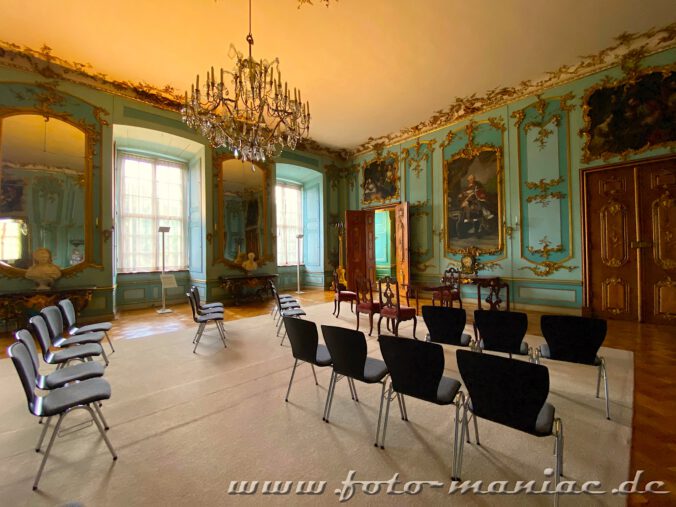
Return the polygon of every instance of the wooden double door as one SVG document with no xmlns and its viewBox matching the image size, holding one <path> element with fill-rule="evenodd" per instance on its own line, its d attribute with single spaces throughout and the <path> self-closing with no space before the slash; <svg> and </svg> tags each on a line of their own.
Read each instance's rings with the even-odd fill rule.
<svg viewBox="0 0 676 507">
<path fill-rule="evenodd" d="M 586 306 L 590 307 L 596 317 L 676 325 L 676 157 L 586 170 L 582 176 L 583 194 L 585 289 Z"/>
<path fill-rule="evenodd" d="M 349 290 L 356 290 L 356 281 L 360 276 L 372 281 L 376 280 L 375 241 L 375 210 L 346 210 L 345 230 L 346 246 L 346 275 Z M 395 256 L 396 273 L 395 278 L 401 283 L 410 283 L 409 236 L 409 204 L 405 202 L 393 206 L 394 212 Z"/>
</svg>

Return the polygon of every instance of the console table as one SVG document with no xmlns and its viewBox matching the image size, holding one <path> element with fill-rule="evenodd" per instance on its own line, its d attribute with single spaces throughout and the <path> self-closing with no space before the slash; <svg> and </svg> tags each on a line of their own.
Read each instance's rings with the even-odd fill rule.
<svg viewBox="0 0 676 507">
<path fill-rule="evenodd" d="M 219 277 L 219 282 L 222 288 L 233 298 L 235 305 L 239 305 L 250 300 L 256 300 L 263 301 L 268 297 L 272 296 L 269 286 L 269 281 L 273 281 L 279 276 L 276 274 L 254 274 L 250 275 L 228 275 Z"/>
<path fill-rule="evenodd" d="M 89 304 L 96 286 L 84 287 L 62 288 L 42 291 L 34 290 L 7 292 L 0 291 L 0 320 L 4 321 L 5 329 L 10 321 L 15 321 L 17 328 L 26 326 L 29 318 L 39 313 L 41 309 L 47 306 L 56 305 L 61 299 L 70 299 L 74 306 L 77 313 L 83 310 Z"/>
</svg>

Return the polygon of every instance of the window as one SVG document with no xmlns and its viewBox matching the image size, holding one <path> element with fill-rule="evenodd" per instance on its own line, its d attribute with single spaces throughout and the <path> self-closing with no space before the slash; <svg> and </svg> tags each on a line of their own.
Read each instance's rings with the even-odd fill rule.
<svg viewBox="0 0 676 507">
<path fill-rule="evenodd" d="M 277 256 L 277 262 L 279 266 L 294 265 L 297 263 L 299 253 L 302 262 L 302 244 L 300 253 L 298 251 L 298 242 L 297 235 L 302 234 L 303 229 L 302 216 L 302 186 L 285 183 L 278 183 L 276 186 Z"/>
<path fill-rule="evenodd" d="M 0 219 L 0 260 L 7 261 L 14 261 L 22 258 L 22 230 L 25 235 L 27 230 L 23 220 L 7 219 Z"/>
<path fill-rule="evenodd" d="M 186 240 L 186 230 L 185 183 L 187 170 L 185 164 L 163 159 L 146 157 L 119 152 L 120 168 L 120 206 L 118 238 L 118 271 L 123 272 L 132 272 L 155 271 L 162 269 L 162 256 L 161 235 L 158 231 L 158 226 L 170 226 L 170 232 L 165 234 L 165 270 L 187 269 Z"/>
</svg>

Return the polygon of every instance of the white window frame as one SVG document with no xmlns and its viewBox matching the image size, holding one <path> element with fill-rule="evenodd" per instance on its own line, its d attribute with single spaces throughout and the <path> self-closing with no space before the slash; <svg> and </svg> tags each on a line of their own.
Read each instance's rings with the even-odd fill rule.
<svg viewBox="0 0 676 507">
<path fill-rule="evenodd" d="M 166 271 L 180 271 L 188 269 L 187 207 L 188 193 L 187 182 L 188 164 L 159 156 L 146 155 L 117 150 L 117 163 L 119 174 L 118 218 L 117 239 L 117 272 L 124 273 L 158 272 L 162 270 L 162 258 L 161 235 L 158 231 L 159 226 L 170 225 L 172 229 L 165 236 L 166 251 L 170 251 L 172 241 L 178 244 L 178 263 L 171 264 L 169 253 L 167 257 Z M 128 183 L 125 178 L 125 160 L 137 160 L 152 164 L 152 211 L 148 213 L 135 212 L 131 213 L 126 211 L 125 204 Z M 151 247 L 153 260 L 150 266 L 143 266 L 129 257 L 135 254 L 129 251 L 133 247 L 125 235 L 126 222 L 131 219 L 147 219 L 152 221 L 151 232 L 156 238 Z M 161 166 L 175 167 L 181 169 L 181 215 L 159 215 L 158 183 L 161 183 Z M 174 241 L 178 235 L 178 242 Z"/>
<path fill-rule="evenodd" d="M 300 184 L 277 180 L 275 188 L 276 214 L 277 234 L 276 238 L 277 254 L 277 266 L 296 266 L 297 262 L 296 255 L 291 260 L 289 257 L 289 251 L 294 252 L 297 248 L 297 234 L 303 234 L 304 225 L 303 220 L 303 186 Z M 298 223 L 294 225 L 286 222 L 286 199 L 279 199 L 279 193 L 278 188 L 285 189 L 292 189 L 298 191 Z M 300 264 L 304 266 L 304 246 L 301 240 L 300 251 Z M 295 242 L 292 249 L 290 250 L 290 242 Z"/>
</svg>

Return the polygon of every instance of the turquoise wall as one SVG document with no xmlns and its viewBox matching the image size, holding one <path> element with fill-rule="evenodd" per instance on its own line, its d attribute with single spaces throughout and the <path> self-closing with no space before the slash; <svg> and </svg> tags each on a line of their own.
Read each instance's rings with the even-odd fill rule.
<svg viewBox="0 0 676 507">
<path fill-rule="evenodd" d="M 561 307 L 576 311 L 582 308 L 582 242 L 580 196 L 580 172 L 583 168 L 623 161 L 620 157 L 583 163 L 583 98 L 590 89 L 604 80 L 623 78 L 623 72 L 618 66 L 544 91 L 539 96 L 530 96 L 417 137 L 384 147 L 381 153 L 363 153 L 351 160 L 350 168 L 330 183 L 336 187 L 336 214 L 343 214 L 346 209 L 360 209 L 377 207 L 392 201 L 364 203 L 363 167 L 377 158 L 397 157 L 398 162 L 400 195 L 411 204 L 410 220 L 411 276 L 414 281 L 435 283 L 449 264 L 458 266 L 461 254 L 452 252 L 468 244 L 457 238 L 448 236 L 457 219 L 445 220 L 444 184 L 453 185 L 452 180 L 445 183 L 444 168 L 465 151 L 482 147 L 499 155 L 501 176 L 486 183 L 495 187 L 499 198 L 492 204 L 504 223 L 493 223 L 501 238 L 492 251 L 478 256 L 485 268 L 479 274 L 502 277 L 510 281 L 512 301 L 518 306 Z M 643 68 L 673 65 L 676 60 L 676 48 L 644 58 L 641 64 Z M 629 161 L 668 154 L 669 148 L 656 148 L 626 157 Z M 463 297 L 476 299 L 476 289 L 472 286 L 464 286 Z M 447 195 L 451 200 L 457 198 L 450 190 Z M 472 242 L 479 244 L 483 239 L 474 238 Z M 548 196 L 542 193 L 543 182 Z"/>
</svg>

